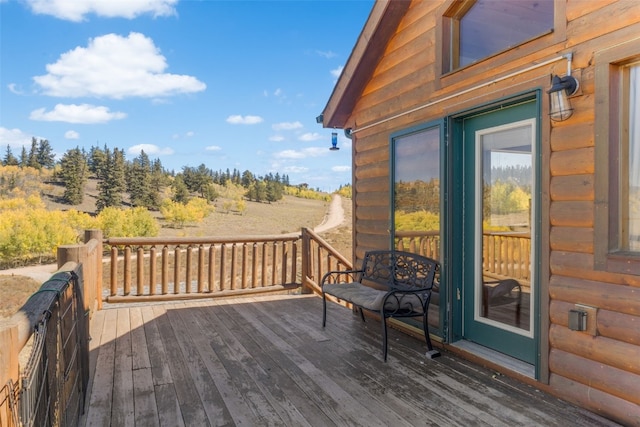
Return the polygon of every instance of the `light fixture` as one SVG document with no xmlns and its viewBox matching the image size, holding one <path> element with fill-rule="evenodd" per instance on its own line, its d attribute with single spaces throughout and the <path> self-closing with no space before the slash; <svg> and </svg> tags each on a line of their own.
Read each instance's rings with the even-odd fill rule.
<svg viewBox="0 0 640 427">
<path fill-rule="evenodd" d="M 568 75 L 561 77 L 554 75 L 552 79 L 552 86 L 547 92 L 550 97 L 550 110 L 549 114 L 552 121 L 563 121 L 569 118 L 573 113 L 573 109 L 568 98 L 569 96 L 573 95 L 577 92 L 579 85 L 578 80 L 569 74 Z"/>
<path fill-rule="evenodd" d="M 332 132 L 332 137 L 331 141 L 332 145 L 330 148 L 331 151 L 334 151 L 339 150 L 339 147 L 337 147 L 338 140 L 337 139 L 337 132 Z"/>
</svg>

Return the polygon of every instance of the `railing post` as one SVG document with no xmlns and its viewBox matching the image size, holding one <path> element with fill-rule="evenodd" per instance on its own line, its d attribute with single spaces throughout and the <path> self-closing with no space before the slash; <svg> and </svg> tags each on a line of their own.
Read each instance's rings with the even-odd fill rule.
<svg viewBox="0 0 640 427">
<path fill-rule="evenodd" d="M 97 301 L 97 310 L 101 310 L 102 308 L 103 273 L 103 255 L 104 251 L 103 242 L 103 233 L 101 229 L 91 229 L 89 230 L 85 230 L 85 244 L 95 239 L 97 243 L 97 254 L 95 254 L 95 279 L 95 288 L 96 292 L 95 297 Z"/>
<path fill-rule="evenodd" d="M 309 266 L 311 253 L 310 242 L 310 237 L 307 232 L 307 228 L 302 228 L 301 233 L 302 239 L 302 245 L 301 276 L 301 280 L 302 284 L 301 289 L 301 293 L 304 294 L 312 293 L 312 289 L 308 286 L 306 286 L 306 281 L 310 270 Z"/>
</svg>

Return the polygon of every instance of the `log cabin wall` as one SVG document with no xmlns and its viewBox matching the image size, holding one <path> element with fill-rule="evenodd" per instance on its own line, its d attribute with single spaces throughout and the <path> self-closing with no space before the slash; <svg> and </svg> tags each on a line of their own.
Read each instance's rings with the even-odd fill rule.
<svg viewBox="0 0 640 427">
<path fill-rule="evenodd" d="M 359 264 L 365 251 L 390 247 L 390 135 L 394 132 L 447 117 L 508 96 L 537 89 L 542 90 L 541 139 L 542 176 L 540 189 L 542 196 L 541 270 L 540 275 L 542 330 L 542 365 L 541 385 L 563 398 L 625 424 L 640 425 L 640 270 L 623 275 L 597 269 L 594 248 L 598 233 L 595 221 L 596 154 L 596 92 L 595 81 L 597 53 L 622 43 L 636 45 L 635 53 L 640 55 L 640 1 L 556 1 L 556 31 L 512 50 L 503 52 L 458 71 L 442 76 L 440 62 L 442 13 L 452 6 L 453 1 L 412 1 L 377 62 L 343 127 L 353 127 L 354 219 L 354 264 Z M 580 81 L 580 92 L 571 99 L 575 112 L 566 122 L 551 122 L 548 118 L 549 102 L 545 92 L 552 74 L 565 74 L 567 62 L 561 61 L 528 71 L 494 84 L 481 86 L 499 76 L 513 73 L 567 52 L 573 52 L 573 71 Z M 568 313 L 577 303 L 593 307 L 586 332 L 571 331 L 568 327 Z M 425 108 L 415 108 L 476 86 L 478 89 Z M 396 117 L 372 127 L 366 125 L 391 117 Z"/>
</svg>

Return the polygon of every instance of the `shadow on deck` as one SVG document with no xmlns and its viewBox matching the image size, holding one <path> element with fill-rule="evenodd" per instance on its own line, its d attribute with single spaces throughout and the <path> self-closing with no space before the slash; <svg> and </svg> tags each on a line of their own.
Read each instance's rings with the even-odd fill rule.
<svg viewBox="0 0 640 427">
<path fill-rule="evenodd" d="M 327 328 L 321 329 L 321 299 L 316 296 L 293 296 L 289 295 L 149 305 L 112 306 L 95 313 L 91 323 L 91 376 L 85 412 L 81 425 L 118 426 L 149 425 L 192 426 L 219 425 L 356 426 L 422 425 L 457 426 L 479 425 L 496 426 L 604 426 L 616 424 L 519 382 L 463 360 L 444 350 L 441 358 L 430 360 L 424 357 L 425 343 L 394 330 L 390 330 L 388 363 L 382 362 L 380 344 L 380 324 L 372 319 L 363 324 L 348 308 L 329 303 Z"/>
</svg>

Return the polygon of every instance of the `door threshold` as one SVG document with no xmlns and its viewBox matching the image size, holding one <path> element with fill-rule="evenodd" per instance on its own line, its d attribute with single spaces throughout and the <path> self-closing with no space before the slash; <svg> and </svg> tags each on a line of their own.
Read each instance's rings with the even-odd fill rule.
<svg viewBox="0 0 640 427">
<path fill-rule="evenodd" d="M 513 372 L 518 374 L 535 380 L 535 366 L 528 363 L 470 341 L 464 340 L 460 340 L 446 345 L 453 350 L 458 350 L 462 353 L 466 353 L 476 358 L 487 362 L 495 367 L 499 367 Z"/>
</svg>

